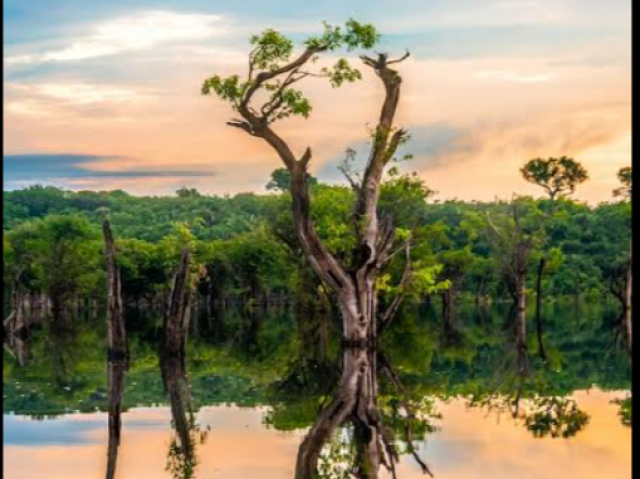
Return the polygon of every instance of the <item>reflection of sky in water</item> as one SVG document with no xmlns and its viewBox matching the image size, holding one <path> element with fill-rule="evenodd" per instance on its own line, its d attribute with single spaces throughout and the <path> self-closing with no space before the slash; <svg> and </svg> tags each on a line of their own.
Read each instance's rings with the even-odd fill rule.
<svg viewBox="0 0 640 479">
<path fill-rule="evenodd" d="M 38 447 L 52 445 L 63 445 L 67 446 L 93 444 L 101 443 L 99 438 L 95 436 L 95 431 L 106 428 L 107 420 L 106 415 L 97 414 L 89 419 L 78 421 L 71 417 L 54 420 L 32 420 L 10 415 L 4 415 L 4 446 L 31 446 Z"/>
<path fill-rule="evenodd" d="M 5 446 L 31 446 L 35 447 L 55 445 L 73 446 L 79 445 L 102 444 L 106 437 L 108 418 L 107 413 L 96 413 L 94 414 L 72 414 L 50 419 L 32 419 L 22 416 L 10 415 L 4 415 L 4 434 L 3 441 Z M 127 424 L 127 428 L 144 430 L 149 429 L 157 430 L 166 428 L 170 418 L 167 410 L 150 408 L 123 414 L 123 419 Z"/>
<path fill-rule="evenodd" d="M 631 429 L 620 425 L 617 406 L 611 402 L 615 398 L 626 397 L 626 393 L 608 393 L 592 390 L 575 394 L 578 403 L 591 417 L 590 424 L 573 439 L 535 439 L 522 425 L 518 425 L 507 415 L 498 416 L 481 409 L 468 409 L 463 401 L 457 400 L 437 405 L 444 418 L 438 422 L 439 429 L 420 445 L 419 450 L 437 477 L 449 479 L 604 479 L 629 479 L 631 469 Z M 4 452 L 8 479 L 41 477 L 45 479 L 89 479 L 102 476 L 106 459 L 107 429 L 106 413 L 70 415 L 38 421 L 5 415 Z M 263 421 L 265 410 L 221 406 L 204 408 L 198 415 L 198 422 L 203 429 L 210 429 L 208 440 L 198 449 L 200 462 L 197 479 L 288 479 L 292 477 L 298 447 L 302 437 L 302 432 L 285 433 L 264 427 Z M 170 414 L 168 408 L 135 408 L 123 415 L 123 439 L 119 464 L 119 479 L 161 479 L 166 477 L 165 463 L 170 437 Z M 398 479 L 415 479 L 423 477 L 413 460 L 405 457 L 399 468 Z"/>
</svg>

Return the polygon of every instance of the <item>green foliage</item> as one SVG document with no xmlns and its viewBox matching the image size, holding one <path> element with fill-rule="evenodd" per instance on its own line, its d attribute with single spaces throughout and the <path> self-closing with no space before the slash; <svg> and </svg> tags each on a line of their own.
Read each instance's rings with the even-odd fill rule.
<svg viewBox="0 0 640 479">
<path fill-rule="evenodd" d="M 205 79 L 201 90 L 204 95 L 214 94 L 222 100 L 231 104 L 234 109 L 249 108 L 255 116 L 268 124 L 294 116 L 308 118 L 312 110 L 312 106 L 309 100 L 301 90 L 296 89 L 291 86 L 309 76 L 327 78 L 333 87 L 339 87 L 346 83 L 352 83 L 362 78 L 360 71 L 352 67 L 346 59 L 342 58 L 337 60 L 333 67 L 325 67 L 316 72 L 302 71 L 300 65 L 293 67 L 292 60 L 294 45 L 292 41 L 276 30 L 269 29 L 249 39 L 253 48 L 249 55 L 249 73 L 244 81 L 237 74 L 224 78 L 218 75 Z M 378 43 L 380 36 L 373 25 L 360 23 L 354 20 L 349 20 L 344 27 L 324 24 L 324 32 L 320 35 L 311 37 L 304 41 L 306 59 L 316 61 L 318 53 L 331 52 L 344 48 L 350 51 L 358 48 L 371 49 Z M 266 100 L 259 110 L 252 109 L 248 103 L 256 90 L 262 90 L 266 95 Z"/>
<path fill-rule="evenodd" d="M 219 76 L 214 76 L 204 81 L 202 88 L 202 94 L 207 95 L 213 92 L 219 96 L 223 100 L 228 101 L 236 105 L 241 98 L 244 91 L 248 84 L 246 83 L 241 83 L 239 75 L 234 75 L 227 78 L 223 78 Z"/>
<path fill-rule="evenodd" d="M 589 416 L 583 411 L 579 409 L 576 402 L 566 398 L 548 397 L 534 399 L 533 410 L 525 415 L 525 424 L 527 428 L 536 437 L 540 438 L 549 436 L 553 438 L 569 438 L 574 436 L 588 424 L 589 420 Z"/>
<path fill-rule="evenodd" d="M 266 186 L 267 190 L 280 192 L 282 193 L 291 191 L 291 174 L 288 169 L 283 167 L 284 168 L 279 168 L 273 171 L 271 175 L 271 179 Z M 310 174 L 307 173 L 307 181 L 310 187 L 315 186 L 318 182 L 318 180 Z"/>
<path fill-rule="evenodd" d="M 620 196 L 626 199 L 630 199 L 632 195 L 632 167 L 625 167 L 620 169 L 617 176 L 622 186 L 614 191 L 614 196 Z"/>
<path fill-rule="evenodd" d="M 331 85 L 335 88 L 342 86 L 345 82 L 352 83 L 362 79 L 362 75 L 360 71 L 350 66 L 349 62 L 345 59 L 339 59 L 332 69 L 328 68 L 322 68 L 322 74 L 328 78 L 329 78 Z"/>
<path fill-rule="evenodd" d="M 621 407 L 618 414 L 622 423 L 626 426 L 631 427 L 632 425 L 632 410 L 633 404 L 632 397 L 627 397 L 629 398 L 614 401 Z"/>
<path fill-rule="evenodd" d="M 343 28 L 339 26 L 333 26 L 325 22 L 324 25 L 324 32 L 319 36 L 311 37 L 304 42 L 305 45 L 316 50 L 323 50 L 334 51 L 344 46 L 349 50 L 353 50 L 358 48 L 369 49 L 373 48 L 379 41 L 381 37 L 376 28 L 370 24 L 363 24 L 351 18 Z"/>
<path fill-rule="evenodd" d="M 589 178 L 587 171 L 580 163 L 570 158 L 564 156 L 559 158 L 550 158 L 546 159 L 538 158 L 529 161 L 521 170 L 525 180 L 538 185 L 545 189 L 552 199 L 574 193 L 577 186 L 585 181 Z"/>
<path fill-rule="evenodd" d="M 255 46 L 250 59 L 251 63 L 258 69 L 263 70 L 273 70 L 277 69 L 280 63 L 289 60 L 293 50 L 293 42 L 280 33 L 272 29 L 268 29 L 259 35 L 253 35 L 250 39 L 250 43 Z"/>
<path fill-rule="evenodd" d="M 36 187 L 4 193 L 4 280 L 11 290 L 16 284 L 26 292 L 43 293 L 57 283 L 57 274 L 66 275 L 61 284 L 73 295 L 87 294 L 102 297 L 104 264 L 101 224 L 107 214 L 118 244 L 125 295 L 131 299 L 148 299 L 168 286 L 183 247 L 189 245 L 194 253 L 194 273 L 200 265 L 206 265 L 211 277 L 220 278 L 220 286 L 230 294 L 243 294 L 256 286 L 294 296 L 299 272 L 294 269 L 302 256 L 291 219 L 290 176 L 285 168 L 273 172 L 269 188 L 276 194 L 260 195 L 245 193 L 231 197 L 209 196 L 186 188 L 178 197 L 136 197 L 120 192 L 70 192 L 48 187 Z M 478 296 L 500 300 L 509 298 L 502 273 L 501 260 L 509 257 L 518 241 L 531 241 L 532 248 L 528 264 L 530 279 L 541 256 L 547 260 L 544 289 L 548 298 L 579 294 L 587 298 L 602 298 L 624 280 L 630 243 L 632 202 L 611 202 L 592 207 L 569 199 L 559 199 L 551 216 L 548 200 L 521 199 L 511 202 L 466 203 L 457 201 L 430 203 L 432 192 L 419 177 L 390 171 L 383 182 L 379 207 L 381 217 L 392 215 L 396 228 L 396 248 L 410 234 L 413 242 L 411 254 L 415 278 L 424 269 L 423 286 L 409 293 L 436 294 L 430 279 L 436 266 L 441 265 L 435 286 L 449 280 L 463 297 Z M 351 188 L 321 184 L 311 175 L 312 214 L 317 231 L 333 253 L 348 264 L 354 249 L 352 212 L 356 196 Z M 404 268 L 404 256 L 398 253 L 384 273 L 386 284 L 397 284 Z M 495 239 L 487 222 L 487 215 L 507 239 Z M 255 259 L 248 262 L 239 245 L 246 245 Z M 264 270 L 254 267 L 261 254 L 265 259 Z"/>
</svg>

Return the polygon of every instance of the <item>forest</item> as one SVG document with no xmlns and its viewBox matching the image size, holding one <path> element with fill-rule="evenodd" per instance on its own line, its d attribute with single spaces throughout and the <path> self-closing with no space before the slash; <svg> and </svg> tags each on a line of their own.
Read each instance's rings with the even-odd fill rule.
<svg viewBox="0 0 640 479">
<path fill-rule="evenodd" d="M 108 218 L 116 239 L 125 308 L 131 311 L 163 308 L 184 247 L 192 252 L 190 263 L 194 308 L 200 311 L 191 327 L 207 330 L 219 341 L 232 334 L 224 320 L 224 309 L 237 306 L 249 310 L 279 304 L 298 308 L 308 322 L 335 313 L 330 291 L 313 274 L 295 238 L 290 211 L 289 177 L 284 169 L 275 170 L 267 187 L 269 194 L 248 193 L 222 197 L 202 195 L 197 190 L 182 188 L 172 197 L 136 197 L 121 191 L 99 192 L 85 191 L 73 192 L 42 185 L 4 193 L 4 303 L 11 310 L 43 311 L 27 316 L 34 322 L 48 310 L 63 325 L 71 310 L 105 308 L 106 265 L 102 224 Z M 411 235 L 413 242 L 410 259 L 412 280 L 406 285 L 406 295 L 412 303 L 437 305 L 456 328 L 456 309 L 465 301 L 481 305 L 516 302 L 518 277 L 511 266 L 521 264 L 529 297 L 551 302 L 567 300 L 612 303 L 624 311 L 631 231 L 630 175 L 621 174 L 621 188 L 611 202 L 591 206 L 554 192 L 540 198 L 518 197 L 508 202 L 434 201 L 434 191 L 416 176 L 392 169 L 383 182 L 379 209 L 395 217 L 400 235 Z M 349 218 L 355 195 L 349 187 L 323 184 L 312 178 L 313 218 L 320 236 L 337 257 L 347 257 L 353 249 Z M 398 253 L 377 282 L 382 301 L 396 293 L 394 283 L 403 275 L 405 258 Z M 130 321 L 130 329 L 143 329 L 145 325 Z"/>
</svg>

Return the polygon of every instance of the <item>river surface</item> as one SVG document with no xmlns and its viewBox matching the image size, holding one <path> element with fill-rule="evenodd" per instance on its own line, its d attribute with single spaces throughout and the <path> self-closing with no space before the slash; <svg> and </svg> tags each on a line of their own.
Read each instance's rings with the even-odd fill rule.
<svg viewBox="0 0 640 479">
<path fill-rule="evenodd" d="M 508 313 L 500 309 L 461 308 L 458 320 L 459 333 L 443 335 L 439 316 L 433 312 L 411 312 L 401 317 L 376 351 L 343 350 L 333 341 L 322 351 L 315 340 L 295 332 L 297 322 L 286 312 L 266 314 L 250 334 L 236 334 L 220 344 L 213 344 L 202 331 L 191 339 L 187 363 L 157 358 L 154 334 L 131 333 L 132 358 L 129 364 L 107 364 L 101 330 L 85 319 L 71 332 L 55 332 L 51 326 L 33 334 L 25 343 L 4 346 L 4 476 L 8 479 L 117 479 L 281 479 L 299 477 L 330 479 L 370 477 L 409 479 L 431 476 L 448 479 L 627 479 L 631 477 L 631 379 L 629 359 L 615 325 L 615 312 L 596 306 L 555 306 L 545 309 L 543 341 L 546 359 L 542 360 L 531 315 L 527 352 L 514 347 Z M 243 315 L 234 318 L 241 330 Z"/>
</svg>

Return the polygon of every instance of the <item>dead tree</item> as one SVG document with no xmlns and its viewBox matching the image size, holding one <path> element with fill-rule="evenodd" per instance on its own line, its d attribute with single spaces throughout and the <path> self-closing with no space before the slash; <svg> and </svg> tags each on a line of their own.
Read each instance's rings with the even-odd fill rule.
<svg viewBox="0 0 640 479">
<path fill-rule="evenodd" d="M 129 356 L 128 344 L 125 325 L 120 269 L 117 262 L 117 256 L 116 247 L 112 231 L 109 223 L 106 219 L 103 224 L 103 233 L 104 237 L 107 262 L 107 286 L 108 290 L 107 311 L 107 330 L 108 352 L 110 359 L 117 360 L 125 358 Z"/>
<path fill-rule="evenodd" d="M 116 477 L 118 454 L 121 441 L 122 420 L 121 419 L 122 412 L 126 372 L 128 367 L 126 361 L 109 361 L 108 366 L 108 425 L 109 435 L 106 478 L 113 479 Z"/>
<path fill-rule="evenodd" d="M 356 247 L 350 265 L 340 261 L 329 250 L 316 231 L 312 218 L 308 179 L 312 151 L 309 147 L 300 155 L 295 153 L 289 144 L 272 126 L 276 121 L 292 115 L 307 116 L 311 107 L 301 93 L 291 87 L 310 77 L 326 77 L 336 86 L 361 78 L 360 72 L 350 67 L 345 60 L 339 61 L 332 71 L 311 72 L 315 60 L 322 54 L 333 51 L 342 46 L 372 48 L 379 38 L 373 26 L 350 21 L 344 30 L 328 26 L 325 34 L 308 40 L 303 53 L 291 60 L 291 41 L 272 30 L 254 38 L 255 48 L 249 56 L 249 71 L 246 82 L 240 84 L 237 76 L 224 79 L 213 77 L 204 82 L 203 93 L 215 92 L 222 99 L 230 102 L 241 118 L 227 123 L 267 143 L 275 152 L 291 175 L 291 190 L 294 227 L 300 244 L 314 271 L 335 294 L 343 320 L 343 341 L 348 344 L 359 345 L 369 343 L 377 337 L 378 326 L 384 328 L 393 318 L 393 314 L 379 312 L 376 281 L 382 268 L 389 262 L 394 242 L 394 227 L 391 217 L 378 218 L 378 202 L 385 169 L 407 137 L 407 132 L 394 125 L 403 80 L 393 66 L 405 60 L 409 54 L 394 60 L 381 53 L 375 57 L 361 56 L 362 62 L 376 74 L 384 89 L 384 98 L 379 118 L 372 132 L 372 144 L 367 165 L 359 183 L 352 182 L 357 198 L 353 220 Z M 398 306 L 394 301 L 393 305 L 395 314 Z"/>
<path fill-rule="evenodd" d="M 538 264 L 536 284 L 536 328 L 539 353 L 541 359 L 545 361 L 547 360 L 547 356 L 543 340 L 542 308 L 543 296 L 542 282 L 544 269 L 546 265 L 546 258 L 542 257 Z"/>
<path fill-rule="evenodd" d="M 189 248 L 187 247 L 183 250 L 179 266 L 175 274 L 166 310 L 164 324 L 164 341 L 163 354 L 171 356 L 179 356 L 184 357 L 186 350 L 186 342 L 188 334 L 191 311 L 192 291 L 190 266 L 191 268 L 191 254 Z"/>
<path fill-rule="evenodd" d="M 526 281 L 531 255 L 538 242 L 538 237 L 540 230 L 535 228 L 531 231 L 525 226 L 523 206 L 517 198 L 509 206 L 509 212 L 503 224 L 499 226 L 495 225 L 489 216 L 487 216 L 491 241 L 501 269 L 509 284 L 513 285 L 515 298 L 516 320 L 518 344 L 519 348 L 527 350 L 526 314 L 527 304 Z"/>
<path fill-rule="evenodd" d="M 193 407 L 189 383 L 184 362 L 181 358 L 164 356 L 160 360 L 162 379 L 165 392 L 170 402 L 172 418 L 172 423 L 175 433 L 170 445 L 167 458 L 167 470 L 176 478 L 194 478 L 198 463 L 197 446 L 205 442 L 207 437 L 207 431 L 201 431 L 196 422 L 196 412 Z"/>
</svg>

